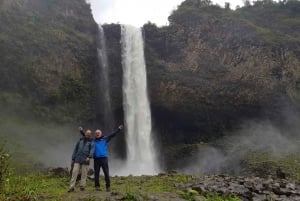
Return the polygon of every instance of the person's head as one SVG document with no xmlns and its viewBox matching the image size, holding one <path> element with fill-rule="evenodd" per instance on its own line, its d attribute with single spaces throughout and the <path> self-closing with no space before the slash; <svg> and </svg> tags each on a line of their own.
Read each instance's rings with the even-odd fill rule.
<svg viewBox="0 0 300 201">
<path fill-rule="evenodd" d="M 102 131 L 99 129 L 98 128 L 95 132 L 95 137 L 98 138 L 102 137 Z"/>
<path fill-rule="evenodd" d="M 88 128 L 85 132 L 84 136 L 87 138 L 91 138 L 92 131 L 89 129 Z"/>
</svg>

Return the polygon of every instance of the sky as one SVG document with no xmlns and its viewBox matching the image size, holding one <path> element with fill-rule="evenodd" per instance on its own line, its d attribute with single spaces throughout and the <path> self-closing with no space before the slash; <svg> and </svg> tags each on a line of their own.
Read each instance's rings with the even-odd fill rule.
<svg viewBox="0 0 300 201">
<path fill-rule="evenodd" d="M 137 27 L 141 27 L 141 26 L 149 21 L 159 26 L 167 25 L 168 21 L 167 19 L 171 12 L 177 8 L 183 0 L 87 0 L 87 2 L 91 4 L 93 15 L 97 23 L 103 24 L 106 23 L 114 23 L 129 24 Z M 243 0 L 213 0 L 213 4 L 219 4 L 220 6 L 224 6 L 226 2 L 230 2 L 231 8 L 235 8 L 238 5 L 243 5 Z"/>
</svg>

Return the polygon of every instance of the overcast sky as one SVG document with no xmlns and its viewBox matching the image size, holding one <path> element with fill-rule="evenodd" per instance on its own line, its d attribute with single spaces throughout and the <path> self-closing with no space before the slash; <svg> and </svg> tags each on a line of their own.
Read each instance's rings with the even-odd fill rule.
<svg viewBox="0 0 300 201">
<path fill-rule="evenodd" d="M 176 9 L 177 7 L 184 0 L 87 0 L 91 5 L 94 17 L 97 22 L 102 24 L 105 23 L 113 23 L 130 24 L 139 27 L 146 23 L 150 21 L 160 26 L 168 23 L 167 17 L 171 14 L 172 10 Z M 225 2 L 230 2 L 231 8 L 235 8 L 237 4 L 238 5 L 243 5 L 243 0 L 213 0 L 213 2 L 218 4 L 224 6 Z"/>
</svg>

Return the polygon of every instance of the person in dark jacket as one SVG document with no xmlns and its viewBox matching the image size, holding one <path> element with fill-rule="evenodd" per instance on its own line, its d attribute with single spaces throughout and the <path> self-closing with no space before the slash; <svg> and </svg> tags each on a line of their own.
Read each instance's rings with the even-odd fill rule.
<svg viewBox="0 0 300 201">
<path fill-rule="evenodd" d="M 102 131 L 98 129 L 95 132 L 94 147 L 95 145 L 94 158 L 94 163 L 95 183 L 95 189 L 101 192 L 99 178 L 100 170 L 101 166 L 104 173 L 106 185 L 106 191 L 110 193 L 110 180 L 109 175 L 108 158 L 108 154 L 107 145 L 111 139 L 117 135 L 123 128 L 123 124 L 118 127 L 118 130 L 107 136 L 102 135 Z M 83 133 L 83 129 L 81 129 L 81 133 Z"/>
<path fill-rule="evenodd" d="M 73 152 L 72 157 L 72 164 L 74 164 L 72 174 L 71 183 L 68 192 L 73 192 L 75 187 L 76 180 L 80 169 L 81 167 L 81 175 L 80 190 L 85 190 L 87 175 L 90 159 L 93 158 L 94 150 L 94 145 L 93 141 L 91 137 L 91 130 L 86 130 L 84 134 L 84 137 L 79 140 L 76 145 Z"/>
</svg>

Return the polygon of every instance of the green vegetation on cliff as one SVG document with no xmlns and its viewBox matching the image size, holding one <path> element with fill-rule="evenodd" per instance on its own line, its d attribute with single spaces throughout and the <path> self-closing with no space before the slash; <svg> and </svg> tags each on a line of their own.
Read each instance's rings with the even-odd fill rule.
<svg viewBox="0 0 300 201">
<path fill-rule="evenodd" d="M 251 119 L 270 119 L 276 123 L 282 121 L 282 111 L 289 108 L 297 113 L 299 111 L 300 91 L 297 85 L 300 79 L 299 62 L 300 34 L 300 2 L 292 0 L 283 2 L 267 1 L 257 1 L 244 7 L 233 10 L 214 5 L 210 1 L 196 0 L 186 0 L 169 16 L 170 26 L 158 27 L 150 23 L 144 25 L 145 33 L 147 67 L 151 100 L 154 116 L 158 126 L 162 125 L 161 130 L 172 133 L 168 141 L 185 141 L 191 138 L 193 142 L 212 140 L 223 135 L 225 131 L 230 131 L 235 128 L 242 122 Z"/>
<path fill-rule="evenodd" d="M 182 25 L 188 28 L 202 24 L 210 19 L 219 21 L 220 26 L 225 25 L 229 22 L 239 22 L 244 24 L 246 28 L 254 34 L 258 34 L 260 41 L 256 42 L 264 42 L 275 47 L 288 45 L 299 48 L 300 38 L 299 22 L 300 20 L 300 2 L 296 0 L 279 1 L 279 2 L 271 0 L 257 1 L 253 1 L 252 4 L 247 4 L 243 7 L 235 10 L 231 10 L 227 8 L 222 8 L 217 5 L 213 5 L 211 1 L 197 0 L 186 0 L 172 14 L 169 18 L 171 26 L 178 24 Z M 236 33 L 241 35 L 241 33 Z"/>
<path fill-rule="evenodd" d="M 92 17 L 89 6 L 82 0 L 53 0 L 49 1 L 37 0 L 2 0 L 0 4 L 0 62 L 1 60 L 0 71 L 1 76 L 0 85 L 0 94 L 1 104 L 5 108 L 9 106 L 15 108 L 23 108 L 25 103 L 29 106 L 28 113 L 34 113 L 35 117 L 53 120 L 60 122 L 72 122 L 82 120 L 87 120 L 92 117 L 94 93 L 93 95 L 93 75 L 97 64 L 96 51 L 96 42 L 97 27 Z"/>
</svg>

